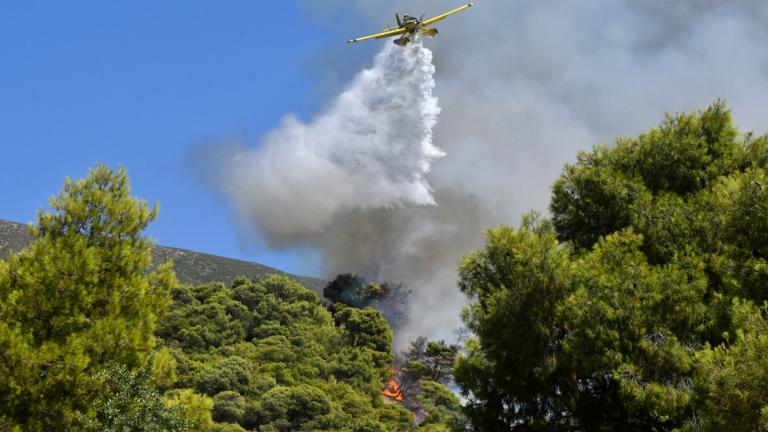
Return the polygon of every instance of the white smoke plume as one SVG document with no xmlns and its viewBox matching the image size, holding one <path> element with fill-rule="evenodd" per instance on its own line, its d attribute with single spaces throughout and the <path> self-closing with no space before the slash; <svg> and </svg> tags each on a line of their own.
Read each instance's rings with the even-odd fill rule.
<svg viewBox="0 0 768 432">
<path fill-rule="evenodd" d="M 435 68 L 432 64 L 432 52 L 419 44 L 412 44 L 404 49 L 389 44 L 376 57 L 372 68 L 361 71 L 345 91 L 308 125 L 290 115 L 255 148 L 230 149 L 228 154 L 217 156 L 221 165 L 218 182 L 220 188 L 232 202 L 239 214 L 263 233 L 270 244 L 280 245 L 322 234 L 341 213 L 357 209 L 378 209 L 409 205 L 434 205 L 435 201 L 426 178 L 433 161 L 444 153 L 432 144 L 432 130 L 440 111 L 437 100 L 432 94 Z"/>
<path fill-rule="evenodd" d="M 428 178 L 437 206 L 396 205 L 390 208 L 345 208 L 330 219 L 322 232 L 294 237 L 314 244 L 322 251 L 327 277 L 344 270 L 379 279 L 405 282 L 414 292 L 410 325 L 396 333 L 397 345 L 402 346 L 419 333 L 434 338 L 451 338 L 451 329 L 458 325 L 464 298 L 456 286 L 456 268 L 463 254 L 483 244 L 482 229 L 499 224 L 518 224 L 521 214 L 531 209 L 547 210 L 551 186 L 565 163 L 574 161 L 578 150 L 609 142 L 618 135 L 632 136 L 659 123 L 664 113 L 702 109 L 721 96 L 732 107 L 735 119 L 742 129 L 764 133 L 768 127 L 768 49 L 768 3 L 763 0 L 683 0 L 550 0 L 477 0 L 475 7 L 439 23 L 440 36 L 425 43 L 435 52 L 435 92 L 443 110 L 434 129 L 434 142 L 448 154 L 434 164 Z M 355 29 L 380 29 L 397 12 L 438 14 L 459 4 L 442 0 L 368 0 L 362 3 L 337 0 L 303 0 L 308 12 L 327 23 L 337 43 L 317 57 L 335 59 L 332 65 L 317 60 L 312 72 L 325 78 L 324 83 L 360 67 L 356 63 L 344 64 L 343 59 L 357 57 L 349 50 L 364 49 L 363 45 L 348 47 L 342 41 L 360 35 L 339 23 L 342 18 L 355 22 Z M 314 207 L 295 200 L 293 211 L 311 215 Z M 327 188 L 323 182 L 304 194 L 324 194 Z M 251 199 L 260 199 L 255 189 Z"/>
</svg>

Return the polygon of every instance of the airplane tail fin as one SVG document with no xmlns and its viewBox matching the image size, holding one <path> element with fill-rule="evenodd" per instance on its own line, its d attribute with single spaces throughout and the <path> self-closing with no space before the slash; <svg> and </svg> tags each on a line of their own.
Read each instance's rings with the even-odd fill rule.
<svg viewBox="0 0 768 432">
<path fill-rule="evenodd" d="M 402 27 L 403 25 L 403 23 L 399 14 L 400 13 L 397 13 L 395 14 L 397 22 L 399 27 Z"/>
</svg>

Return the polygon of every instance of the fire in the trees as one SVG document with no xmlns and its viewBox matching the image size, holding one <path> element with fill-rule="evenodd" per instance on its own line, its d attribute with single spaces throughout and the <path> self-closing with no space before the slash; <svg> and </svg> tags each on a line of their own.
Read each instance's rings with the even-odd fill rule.
<svg viewBox="0 0 768 432">
<path fill-rule="evenodd" d="M 396 376 L 389 379 L 385 387 L 382 391 L 382 394 L 394 400 L 401 402 L 404 400 L 404 396 L 396 379 Z"/>
<path fill-rule="evenodd" d="M 409 410 L 413 414 L 414 423 L 419 424 L 427 417 L 428 413 L 422 408 L 420 404 L 407 397 L 407 389 L 408 385 L 400 385 L 399 380 L 403 379 L 403 372 L 396 369 L 393 369 L 394 374 L 388 381 L 382 392 L 385 397 L 392 401 L 400 404 Z"/>
</svg>

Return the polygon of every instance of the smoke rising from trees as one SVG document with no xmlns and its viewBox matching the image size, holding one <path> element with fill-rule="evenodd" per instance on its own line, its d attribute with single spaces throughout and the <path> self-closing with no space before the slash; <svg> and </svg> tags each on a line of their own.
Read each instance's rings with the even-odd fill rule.
<svg viewBox="0 0 768 432">
<path fill-rule="evenodd" d="M 435 52 L 435 95 L 440 97 L 442 112 L 434 130 L 434 141 L 447 155 L 434 164 L 428 178 L 437 206 L 412 205 L 405 199 L 388 202 L 395 205 L 341 206 L 327 218 L 310 204 L 323 198 L 323 183 L 309 193 L 308 203 L 291 210 L 322 221 L 322 227 L 279 238 L 283 241 L 306 240 L 321 248 L 328 276 L 351 271 L 373 279 L 405 282 L 414 292 L 410 325 L 395 334 L 400 347 L 419 333 L 450 340 L 450 328 L 458 324 L 463 297 L 456 288 L 456 268 L 461 255 L 482 243 L 482 229 L 500 224 L 517 224 L 521 214 L 533 208 L 547 210 L 550 186 L 566 162 L 574 161 L 577 151 L 622 135 L 634 135 L 659 122 L 662 113 L 703 109 L 719 96 L 727 100 L 741 129 L 765 132 L 765 97 L 768 86 L 768 4 L 758 1 L 721 2 L 705 0 L 673 3 L 665 1 L 538 1 L 494 2 L 482 0 L 466 12 L 439 23 L 440 36 L 425 43 Z M 338 24 L 339 16 L 352 20 L 362 17 L 373 31 L 392 21 L 394 11 L 436 14 L 455 5 L 436 0 L 351 2 L 304 0 L 308 10 L 330 26 L 339 42 L 359 35 Z M 270 201 L 252 184 L 244 184 L 265 206 Z M 358 49 L 340 45 L 328 50 L 334 58 L 341 58 L 337 50 Z M 336 63 L 325 67 L 357 69 L 360 65 Z M 284 195 L 277 202 L 300 199 Z"/>
</svg>

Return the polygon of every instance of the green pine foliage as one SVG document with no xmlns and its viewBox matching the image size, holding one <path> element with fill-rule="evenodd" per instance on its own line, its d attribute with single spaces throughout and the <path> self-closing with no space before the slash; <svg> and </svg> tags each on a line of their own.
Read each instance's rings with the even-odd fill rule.
<svg viewBox="0 0 768 432">
<path fill-rule="evenodd" d="M 738 133 L 724 104 L 720 100 L 702 112 L 669 116 L 660 125 L 635 139 L 618 139 L 613 147 L 600 146 L 579 154 L 577 164 L 567 166 L 553 188 L 551 222 L 532 214 L 525 217 L 521 228 L 500 227 L 487 231 L 487 246 L 466 256 L 460 268 L 460 287 L 474 302 L 463 312 L 466 325 L 475 334 L 455 367 L 455 377 L 468 399 L 465 410 L 473 430 L 580 430 L 587 431 L 712 430 L 768 430 L 767 334 L 768 260 L 768 138 Z"/>
<path fill-rule="evenodd" d="M 18 428 L 25 431 L 71 430 L 77 427 L 75 419 L 79 413 L 90 416 L 103 384 L 100 375 L 110 364 L 119 364 L 131 369 L 141 366 L 155 345 L 155 323 L 170 301 L 169 292 L 176 280 L 169 263 L 150 271 L 151 242 L 140 234 L 157 215 L 157 207 L 150 209 L 145 202 L 131 197 L 127 175 L 123 169 L 115 171 L 99 164 L 84 180 L 67 180 L 59 195 L 50 199 L 51 211 L 40 211 L 36 225 L 32 228 L 33 242 L 27 249 L 5 262 L 0 261 L 0 430 Z"/>
<path fill-rule="evenodd" d="M 234 424 L 246 430 L 271 431 L 329 430 L 338 431 L 405 431 L 412 425 L 411 414 L 398 405 L 384 404 L 380 392 L 389 376 L 388 366 L 392 361 L 392 332 L 380 313 L 372 309 L 341 308 L 333 316 L 315 294 L 286 276 L 272 276 L 261 280 L 238 278 L 231 287 L 219 284 L 175 288 L 173 292 L 174 301 L 168 313 L 159 323 L 157 333 L 176 356 L 178 380 L 173 386 L 178 389 L 192 389 L 213 399 L 212 414 L 216 430 L 236 430 Z"/>
<path fill-rule="evenodd" d="M 726 343 L 713 347 L 708 345 L 696 354 L 697 367 L 694 378 L 697 385 L 696 399 L 701 406 L 701 413 L 690 429 L 723 430 L 768 430 L 768 331 L 768 311 L 765 304 L 760 308 L 751 303 L 735 300 L 731 308 L 731 331 L 725 335 Z"/>
<path fill-rule="evenodd" d="M 553 186 L 550 221 L 529 213 L 518 230 L 504 226 L 488 230 L 486 247 L 467 255 L 460 266 L 460 288 L 472 301 L 462 316 L 473 337 L 462 347 L 418 338 L 412 345 L 400 374 L 404 390 L 430 414 L 415 426 L 411 412 L 380 397 L 393 359 L 391 330 L 382 314 L 366 306 L 405 289 L 343 275 L 328 285 L 328 293 L 340 302 L 327 309 L 317 295 L 287 277 L 239 278 L 231 285 L 178 286 L 169 263 L 151 267 L 151 242 L 141 234 L 158 210 L 131 196 L 126 172 L 97 165 L 84 180 L 68 181 L 31 230 L 35 240 L 27 249 L 0 262 L 0 431 L 96 430 L 175 431 L 447 431 L 451 430 L 702 431 L 768 429 L 768 138 L 738 132 L 724 103 L 718 101 L 703 112 L 671 116 L 645 134 L 581 153 Z M 464 408 L 446 387 L 451 367 L 466 399 Z"/>
<path fill-rule="evenodd" d="M 144 432 L 181 432 L 189 430 L 192 426 L 192 422 L 184 418 L 184 414 L 181 409 L 170 407 L 152 384 L 154 377 L 155 356 L 153 354 L 144 366 L 133 372 L 121 364 L 113 364 L 98 374 L 96 378 L 100 384 L 101 390 L 93 406 L 94 415 L 90 417 L 80 414 L 80 426 L 87 432 L 121 432 L 125 431 Z"/>
<path fill-rule="evenodd" d="M 215 283 L 198 286 L 178 286 L 170 263 L 151 268 L 152 243 L 141 233 L 157 215 L 157 207 L 150 209 L 145 202 L 132 197 L 126 172 L 99 165 L 83 180 L 67 180 L 60 194 L 50 200 L 51 211 L 41 211 L 32 232 L 36 240 L 25 250 L 0 263 L 0 431 L 316 431 L 401 431 L 415 428 L 412 413 L 399 404 L 386 403 L 380 395 L 393 360 L 392 331 L 379 311 L 340 305 L 328 310 L 314 293 L 283 275 L 256 280 L 237 278 L 231 286 Z M 441 384 L 425 386 L 434 395 L 429 400 L 436 413 L 430 424 L 443 427 L 457 410 Z"/>
<path fill-rule="evenodd" d="M 461 413 L 461 405 L 458 397 L 451 391 L 440 383 L 428 380 L 422 380 L 420 384 L 420 391 L 417 399 L 420 403 L 422 408 L 429 414 L 419 426 L 419 430 L 428 431 L 453 431 L 464 430 L 465 425 L 465 421 Z"/>
<path fill-rule="evenodd" d="M 393 329 L 397 329 L 403 326 L 407 321 L 407 305 L 411 291 L 402 284 L 396 284 L 387 282 L 381 283 L 371 282 L 362 277 L 348 273 L 344 273 L 337 276 L 329 282 L 323 290 L 324 297 L 332 303 L 360 308 L 370 307 L 380 311 Z"/>
</svg>

